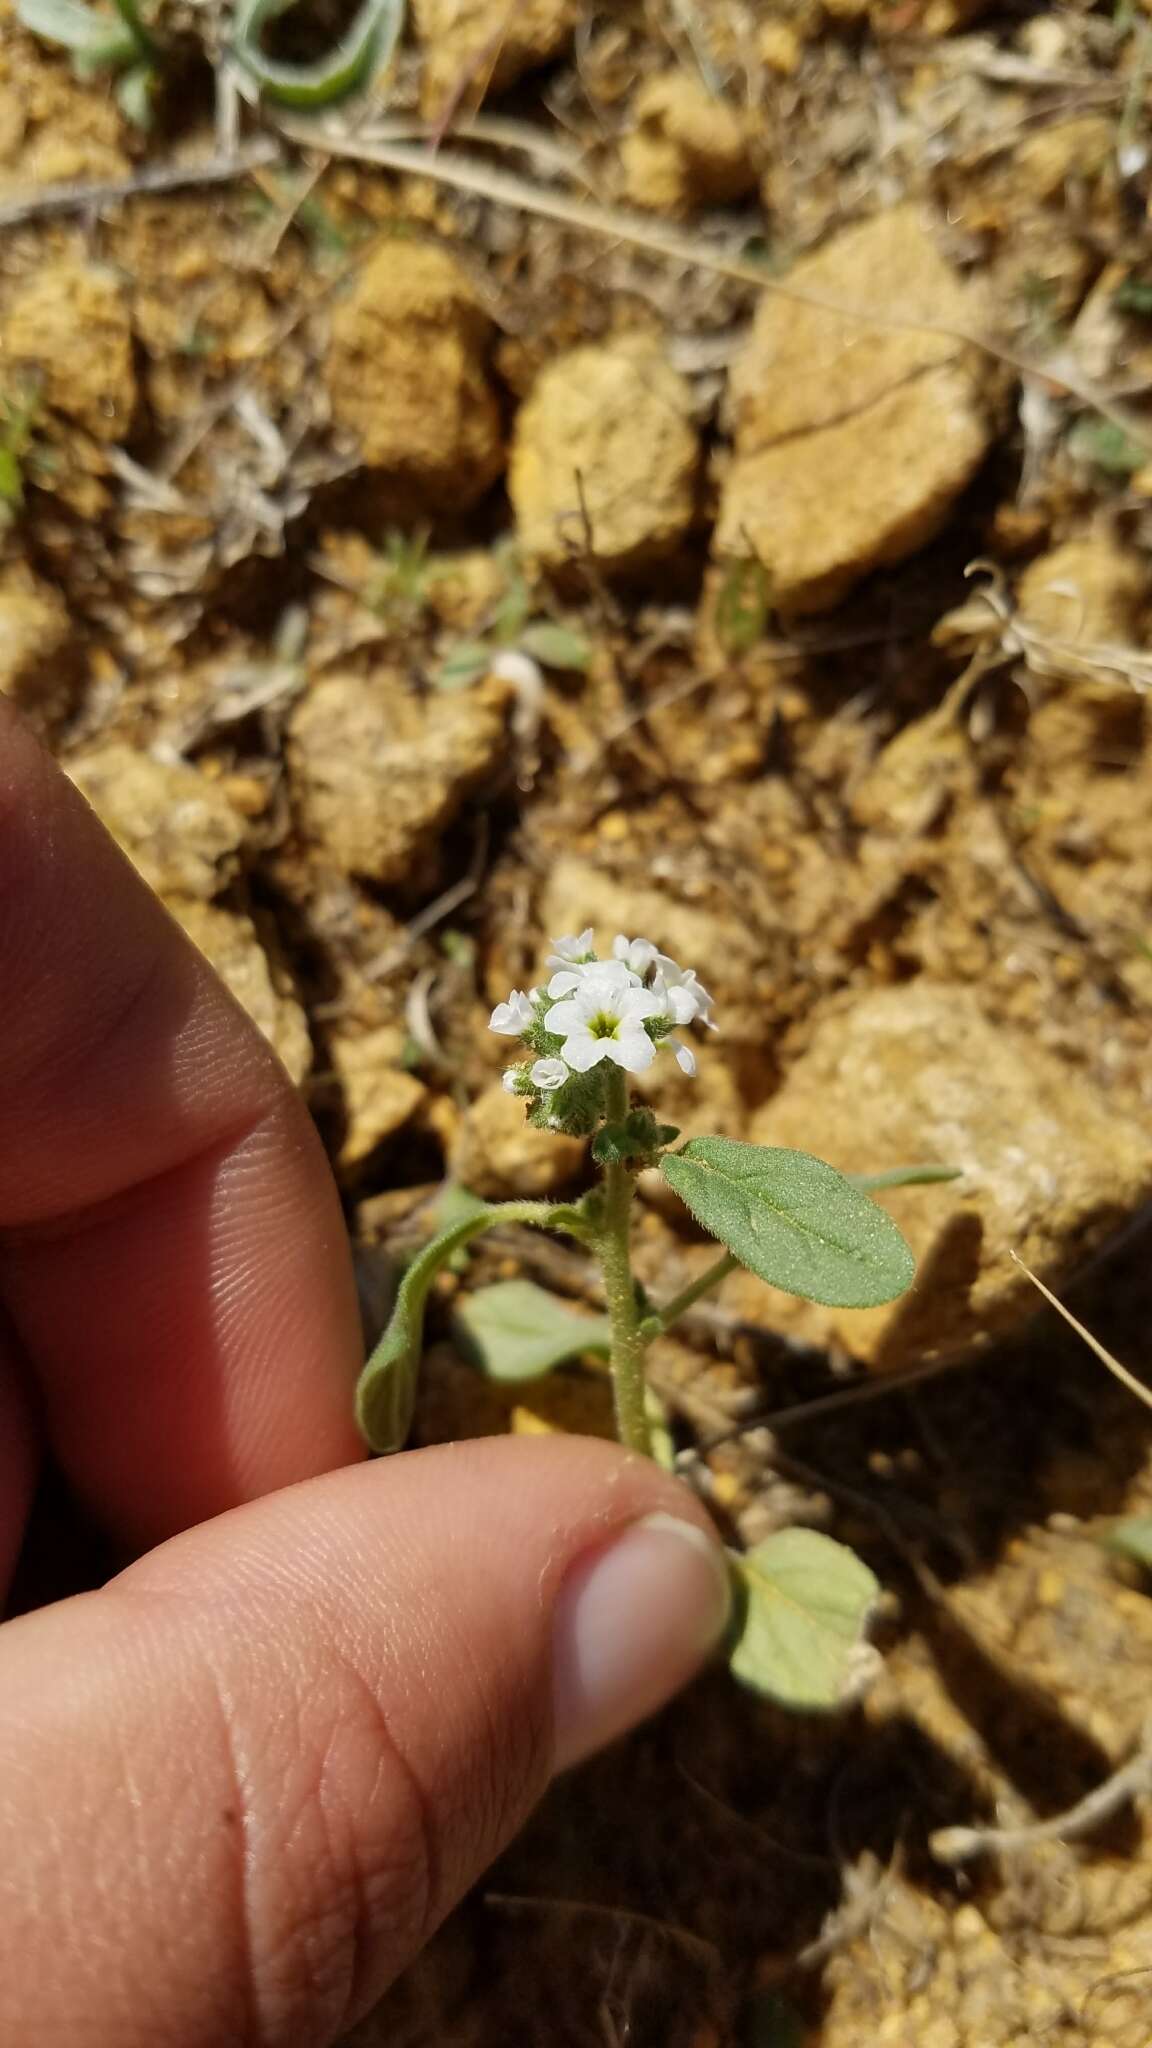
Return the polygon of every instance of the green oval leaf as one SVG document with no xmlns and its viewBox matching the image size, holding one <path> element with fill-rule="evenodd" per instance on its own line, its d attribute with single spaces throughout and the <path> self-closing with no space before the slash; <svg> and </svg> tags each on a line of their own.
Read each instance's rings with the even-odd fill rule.
<svg viewBox="0 0 1152 2048">
<path fill-rule="evenodd" d="M 817 1531 L 793 1527 L 770 1536 L 745 1555 L 730 1555 L 736 1590 L 736 1637 L 729 1659 L 734 1677 L 760 1694 L 792 1710 L 833 1710 L 851 1697 L 862 1661 L 860 1653 L 867 1621 L 880 1589 L 874 1574 L 850 1549 Z"/>
<path fill-rule="evenodd" d="M 581 1314 L 529 1280 L 512 1280 L 476 1290 L 460 1303 L 452 1320 L 453 1334 L 462 1350 L 490 1379 L 506 1385 L 539 1378 L 564 1361 L 585 1351 L 606 1355 L 610 1347 L 610 1323 L 606 1316 Z"/>
<path fill-rule="evenodd" d="M 586 635 L 575 630 L 547 620 L 540 620 L 526 626 L 518 635 L 515 645 L 542 665 L 564 671 L 583 671 L 588 668 L 592 655 L 591 644 Z"/>
<path fill-rule="evenodd" d="M 1135 1517 L 1119 1521 L 1110 1530 L 1104 1540 L 1107 1548 L 1135 1561 L 1148 1570 L 1152 1572 L 1152 1517 Z"/>
<path fill-rule="evenodd" d="M 889 1215 L 829 1164 L 792 1149 L 760 1147 L 721 1137 L 693 1138 L 679 1153 L 663 1156 L 660 1171 L 697 1220 L 749 1270 L 781 1289 L 834 1307 L 869 1307 L 889 1301 L 903 1293 L 914 1277 L 916 1261 Z"/>
<path fill-rule="evenodd" d="M 260 86 L 266 97 L 280 104 L 306 109 L 335 104 L 368 83 L 387 66 L 403 26 L 404 0 L 366 0 L 345 34 L 326 57 L 312 64 L 291 63 L 269 58 L 261 47 L 261 33 L 269 21 L 287 10 L 284 0 L 242 0 L 236 16 L 233 45 L 235 56 Z"/>
<path fill-rule="evenodd" d="M 445 690 L 455 690 L 469 687 L 483 677 L 491 666 L 492 654 L 483 642 L 462 641 L 456 645 L 439 666 L 434 677 L 436 687 Z"/>
</svg>

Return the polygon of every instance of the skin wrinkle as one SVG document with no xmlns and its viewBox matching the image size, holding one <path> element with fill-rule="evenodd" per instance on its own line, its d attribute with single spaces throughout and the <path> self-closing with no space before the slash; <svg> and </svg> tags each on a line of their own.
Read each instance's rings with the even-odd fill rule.
<svg viewBox="0 0 1152 2048">
<path fill-rule="evenodd" d="M 30 1223 L 0 1225 L 0 1259 L 7 1248 L 75 1240 L 130 1213 L 141 1198 L 148 1197 L 194 1165 L 209 1164 L 214 1153 L 220 1153 L 222 1165 L 278 1114 L 281 1105 L 266 1104 L 207 1144 L 200 1143 L 186 1157 L 178 1157 L 163 1172 L 148 1175 L 125 1184 L 99 1200 Z"/>
<path fill-rule="evenodd" d="M 238 1854 L 237 1909 L 229 1921 L 241 1934 L 240 1953 L 244 1979 L 245 2048 L 295 2041 L 304 2012 L 314 2025 L 341 2031 L 362 2012 L 366 1985 L 374 1996 L 385 1987 L 379 1956 L 413 1953 L 425 1942 L 449 1904 L 440 1883 L 437 1838 L 430 1797 L 394 1735 L 381 1699 L 329 1625 L 321 1650 L 310 1640 L 304 1668 L 323 1669 L 323 1739 L 317 1746 L 309 1706 L 293 1689 L 293 1659 L 281 1656 L 286 1676 L 280 1716 L 291 1712 L 292 1728 L 249 1730 L 243 1698 L 209 1650 L 206 1662 L 225 1753 L 234 1821 L 228 1835 Z M 374 1756 L 373 1789 L 385 1794 L 385 1838 L 402 1852 L 373 1872 L 358 1868 L 357 1833 L 372 1805 L 368 1788 L 356 1784 L 354 1800 L 338 1788 L 339 1759 L 355 1729 L 364 1729 Z M 294 1819 L 286 1827 L 281 1800 L 288 1788 L 266 1784 L 270 1758 L 278 1763 L 280 1749 L 307 1764 Z M 303 1892 L 285 1896 L 284 1872 L 308 1872 Z M 325 1844 L 326 1856 L 316 1856 L 317 1839 Z M 318 1612 L 309 1620 L 326 1627 Z M 398 1790 L 403 1817 L 395 1811 Z"/>
<path fill-rule="evenodd" d="M 417 1725 L 426 1717 L 438 1677 L 415 1689 L 402 1683 L 417 1661 L 409 1634 L 389 1646 L 340 1629 L 316 1597 L 315 1578 L 291 1554 L 272 1549 L 249 1556 L 233 1590 L 234 1620 L 224 1640 L 243 1640 L 250 1630 L 251 1598 L 259 1588 L 265 1607 L 270 1583 L 290 1612 L 297 1586 L 308 1596 L 299 1620 L 300 1644 L 292 1636 L 279 1643 L 277 1698 L 290 1706 L 300 1731 L 287 1742 L 290 1754 L 307 1756 L 311 1740 L 307 1705 L 296 1690 L 298 1671 L 321 1671 L 324 1732 L 315 1770 L 308 1770 L 301 1820 L 283 1837 L 278 1804 L 261 1798 L 261 1778 L 276 1747 L 265 1724 L 252 1747 L 242 1694 L 218 1662 L 210 1637 L 204 1643 L 214 1711 L 225 1739 L 230 1792 L 226 1799 L 239 1818 L 229 1837 L 246 1849 L 242 1902 L 247 1966 L 257 1990 L 245 2002 L 244 2048 L 296 2040 L 285 2028 L 317 1972 L 260 1928 L 267 1915 L 257 1899 L 261 1890 L 275 1891 L 293 1860 L 287 1846 L 304 1824 L 334 1842 L 331 1794 L 335 1760 L 355 1726 L 366 1728 L 375 1754 L 374 1787 L 392 1795 L 383 1821 L 387 1841 L 412 1846 L 398 1864 L 364 1872 L 345 1922 L 357 1960 L 349 1972 L 340 2011 L 332 2013 L 330 2025 L 344 2027 L 358 2014 L 356 1983 L 371 1979 L 384 1989 L 379 1960 L 384 1923 L 389 1954 L 412 1953 L 428 1939 L 452 1900 L 444 1885 L 437 1832 L 454 1828 L 441 1798 L 435 1823 L 431 1796 L 396 1738 L 380 1695 L 396 1700 L 398 1682 L 409 1695 L 405 1716 Z M 151 1562 L 108 1590 L 131 1605 L 163 1617 L 181 1599 L 193 1622 L 204 1614 L 204 1591 L 164 1580 L 137 1587 L 134 1577 Z M 294 1999 L 258 1992 L 270 1961 L 284 1952 L 299 1986 Z M 348 1849 L 354 1847 L 371 1794 L 359 1785 L 353 1802 L 344 1797 Z M 289 1941 L 299 1941 L 322 1917 L 312 1908 L 305 1918 L 294 1901 Z M 307 1858 L 309 1896 L 322 1892 L 312 1852 Z M 257 1671 L 247 1691 L 264 1696 L 269 1688 Z M 421 1557 L 413 1545 L 408 1575 L 419 1578 Z M 356 1586 L 345 1579 L 345 1599 L 357 1612 Z M 398 1820 L 393 1804 L 398 1788 L 409 1820 Z M 371 1682 L 361 1667 L 366 1657 L 378 1675 Z M 349 1859 L 332 1852 L 333 1867 L 348 1868 Z M 243 1761 L 249 1753 L 260 1756 L 257 1769 Z M 477 1759 L 471 1747 L 466 1760 L 469 1775 Z M 416 1642 L 428 1636 L 421 1625 Z"/>
<path fill-rule="evenodd" d="M 375 1791 L 395 1790 L 396 1774 L 407 1800 L 408 1826 L 392 1829 L 406 1853 L 369 1871 L 357 1851 L 355 1816 L 349 1826 L 345 1866 L 351 1873 L 350 1943 L 339 2029 L 343 2032 L 384 1988 L 379 1956 L 379 1929 L 386 1920 L 393 1928 L 391 1947 L 395 1953 L 414 1953 L 427 1942 L 452 1900 L 444 1895 L 441 1858 L 431 1796 L 393 1735 L 385 1708 L 350 1657 L 338 1655 L 341 1675 L 366 1709 L 364 1725 L 374 1732 L 378 1748 Z M 324 1789 L 333 1772 L 338 1735 L 336 1727 L 317 1771 L 317 1796 L 331 1844 L 331 1811 Z M 340 1858 L 332 1853 L 333 1868 L 340 1868 Z M 396 1905 L 399 1899 L 404 1905 L 403 1918 Z"/>
</svg>

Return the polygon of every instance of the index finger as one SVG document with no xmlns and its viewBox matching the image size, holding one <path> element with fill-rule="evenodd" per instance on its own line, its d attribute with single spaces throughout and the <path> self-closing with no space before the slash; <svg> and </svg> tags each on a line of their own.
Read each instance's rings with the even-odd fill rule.
<svg viewBox="0 0 1152 2048">
<path fill-rule="evenodd" d="M 151 1542 L 236 1503 L 359 1456 L 349 1403 L 361 1344 L 346 1238 L 335 1188 L 308 1114 L 268 1046 L 99 825 L 91 810 L 0 701 L 0 1300 L 38 1383 L 45 1425 L 59 1462 L 102 1519 L 132 1542 Z"/>
</svg>

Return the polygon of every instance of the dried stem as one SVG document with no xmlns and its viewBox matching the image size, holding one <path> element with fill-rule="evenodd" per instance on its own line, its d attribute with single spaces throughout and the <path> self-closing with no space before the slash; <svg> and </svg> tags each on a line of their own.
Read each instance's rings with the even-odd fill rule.
<svg viewBox="0 0 1152 2048">
<path fill-rule="evenodd" d="M 1092 1792 L 1064 1813 L 1036 1823 L 1005 1829 L 993 1827 L 950 1827 L 933 1833 L 929 1843 L 933 1856 L 942 1863 L 957 1865 L 987 1853 L 1006 1855 L 1050 1842 L 1075 1840 L 1089 1834 L 1113 1816 L 1125 1804 L 1152 1791 L 1152 1719 L 1144 1725 L 1138 1752 Z"/>
<path fill-rule="evenodd" d="M 278 160 L 283 154 L 280 143 L 265 137 L 232 154 L 214 156 L 198 163 L 146 166 L 125 180 L 69 182 L 46 186 L 21 198 L 9 200 L 0 205 L 0 229 L 53 215 L 96 210 L 141 196 L 228 183 Z"/>
</svg>

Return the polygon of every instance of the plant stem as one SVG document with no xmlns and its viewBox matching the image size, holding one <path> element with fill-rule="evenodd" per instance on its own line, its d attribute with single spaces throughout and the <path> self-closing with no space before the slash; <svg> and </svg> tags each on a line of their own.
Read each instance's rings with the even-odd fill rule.
<svg viewBox="0 0 1152 2048">
<path fill-rule="evenodd" d="M 640 1327 L 641 1338 L 646 1343 L 666 1330 L 684 1313 L 722 1281 L 740 1263 L 733 1255 L 726 1253 L 708 1267 L 691 1283 L 662 1308 L 642 1320 Z"/>
<path fill-rule="evenodd" d="M 611 1162 L 604 1170 L 602 1218 L 597 1243 L 611 1325 L 611 1368 L 614 1390 L 618 1438 L 627 1447 L 651 1456 L 651 1438 L 646 1406 L 643 1341 L 630 1256 L 630 1227 L 635 1178 L 623 1164 Z M 606 1107 L 609 1123 L 623 1122 L 628 1113 L 628 1086 L 623 1072 L 613 1066 L 607 1078 Z"/>
</svg>

